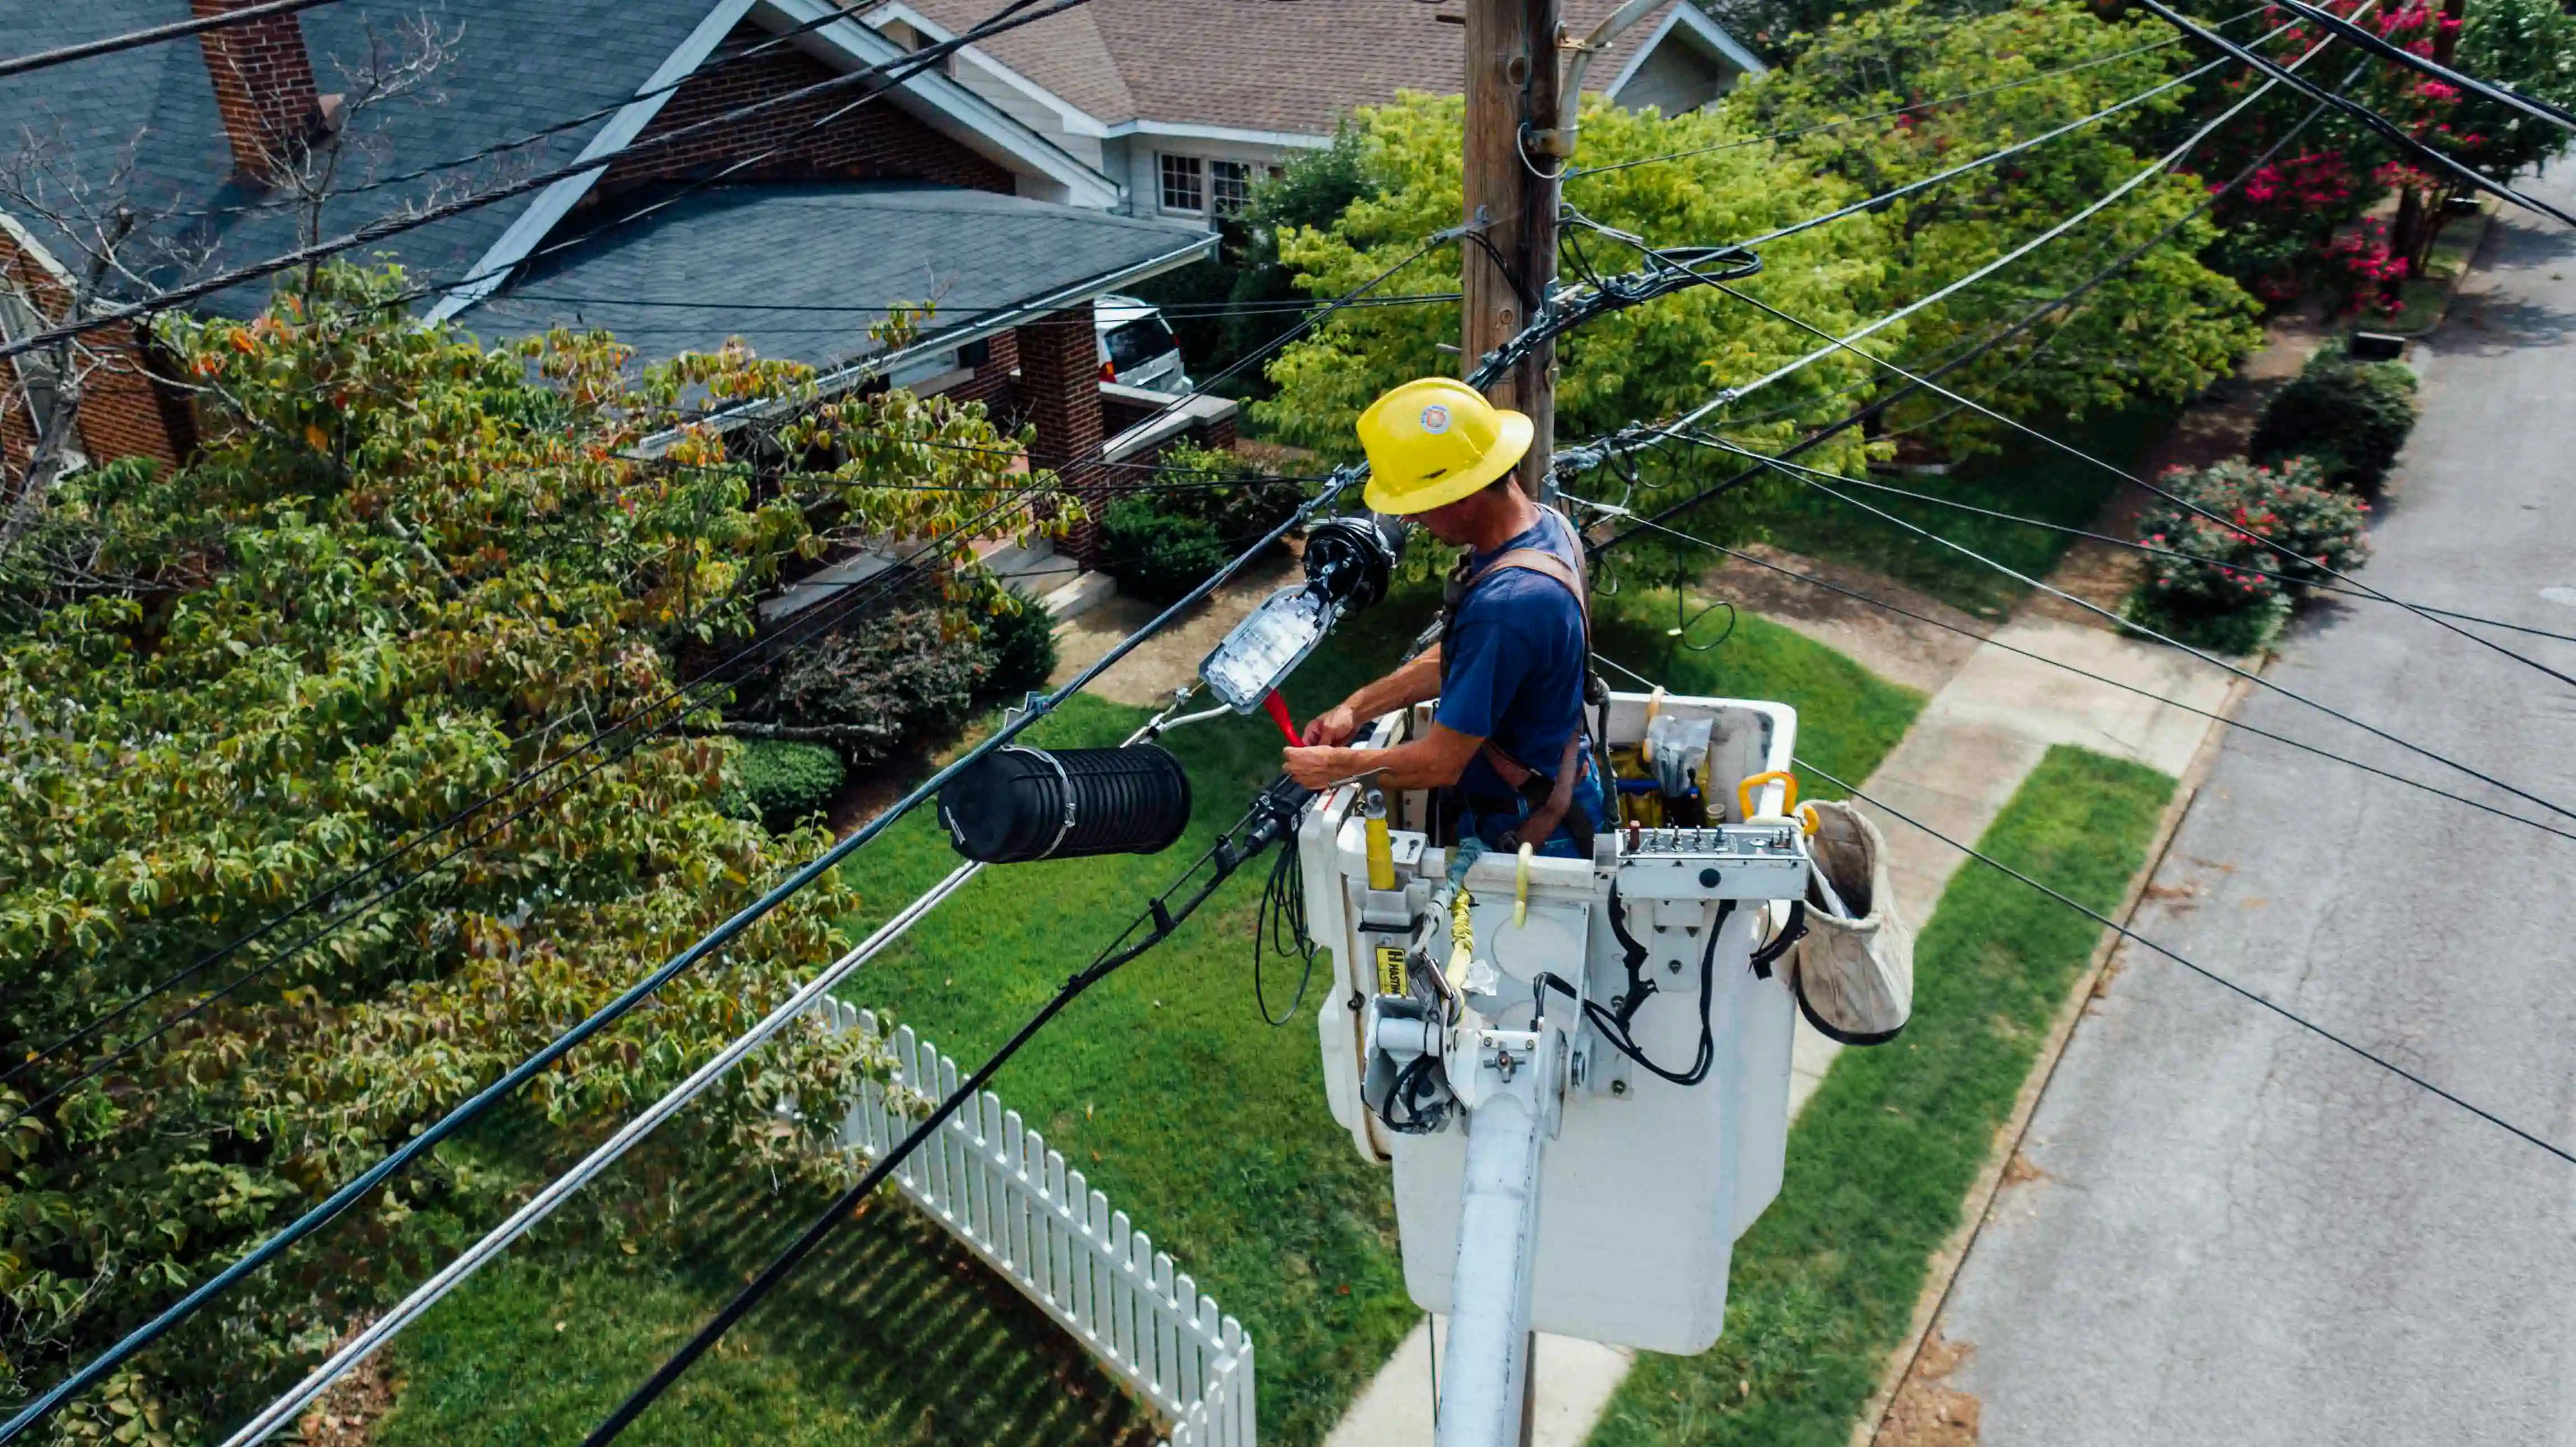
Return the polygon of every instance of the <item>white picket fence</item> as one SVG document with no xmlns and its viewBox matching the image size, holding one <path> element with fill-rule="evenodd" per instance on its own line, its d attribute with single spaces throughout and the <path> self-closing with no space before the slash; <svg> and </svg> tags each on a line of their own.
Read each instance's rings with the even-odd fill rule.
<svg viewBox="0 0 2576 1447">
<path fill-rule="evenodd" d="M 1254 1348 L 1242 1329 L 1161 1252 L 1055 1151 L 989 1091 L 954 1116 L 893 1174 L 904 1195 L 1062 1326 L 1171 1428 L 1167 1447 L 1255 1447 Z M 906 1026 L 894 1033 L 895 1092 L 870 1082 L 842 1127 L 846 1145 L 873 1158 L 902 1138 L 927 1111 L 905 1109 L 920 1097 L 941 1098 L 954 1091 L 964 1072 Z M 874 1014 L 826 997 L 816 1007 L 834 1027 L 880 1035 Z"/>
</svg>

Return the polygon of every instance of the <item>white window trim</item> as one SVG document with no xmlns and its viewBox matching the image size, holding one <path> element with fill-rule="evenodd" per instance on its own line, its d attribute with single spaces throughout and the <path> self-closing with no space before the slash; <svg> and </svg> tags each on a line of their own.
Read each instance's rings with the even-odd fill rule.
<svg viewBox="0 0 2576 1447">
<path fill-rule="evenodd" d="M 1211 195 L 1206 157 L 1156 151 L 1154 155 L 1154 175 L 1156 208 L 1160 214 L 1204 218 L 1210 215 Z M 1195 168 L 1200 204 L 1194 208 L 1177 207 L 1170 204 L 1168 198 L 1170 188 L 1164 179 L 1167 164 L 1178 161 Z"/>
</svg>

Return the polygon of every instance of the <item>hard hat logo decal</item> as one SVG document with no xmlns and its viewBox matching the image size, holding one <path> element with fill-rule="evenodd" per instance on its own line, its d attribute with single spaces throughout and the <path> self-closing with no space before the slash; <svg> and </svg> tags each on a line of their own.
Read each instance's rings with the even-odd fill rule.
<svg viewBox="0 0 2576 1447">
<path fill-rule="evenodd" d="M 1450 410 L 1444 405 L 1435 403 L 1425 407 L 1420 414 L 1420 424 L 1425 433 L 1440 434 L 1447 432 L 1451 423 Z"/>
</svg>

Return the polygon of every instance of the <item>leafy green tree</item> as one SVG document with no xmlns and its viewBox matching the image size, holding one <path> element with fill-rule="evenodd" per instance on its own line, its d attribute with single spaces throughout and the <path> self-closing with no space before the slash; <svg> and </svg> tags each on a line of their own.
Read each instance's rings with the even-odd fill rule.
<svg viewBox="0 0 2576 1447">
<path fill-rule="evenodd" d="M 1771 73 L 1688 116 L 1591 108 L 1566 198 L 1587 219 L 1662 246 L 1720 243 L 1809 218 L 2095 111 L 2168 79 L 2184 58 L 2177 47 L 2130 54 L 2158 33 L 2101 20 L 2074 0 L 2039 0 L 1964 20 L 1916 3 L 1851 16 L 1799 48 L 1796 67 Z M 1971 177 L 1768 245 L 1745 292 L 1838 335 L 1935 290 L 2043 231 L 2143 168 L 2150 149 L 2128 138 L 2168 126 L 2187 94 L 2180 90 Z M 1948 384 L 2010 412 L 2059 418 L 2198 391 L 2258 339 L 2251 300 L 2194 256 L 2214 233 L 2189 223 L 2076 308 L 1951 375 Z M 1557 436 L 1567 441 L 1678 413 L 1828 345 L 1713 289 L 1695 287 L 1591 324 L 1561 341 Z M 1284 229 L 1279 248 L 1314 295 L 1340 293 L 1394 265 L 1460 215 L 1460 101 L 1409 97 L 1351 118 L 1367 188 L 1329 227 Z M 1280 394 L 1254 411 L 1285 439 L 1341 457 L 1351 454 L 1350 420 L 1382 389 L 1410 376 L 1455 372 L 1456 308 L 1346 310 L 1271 365 Z M 1861 347 L 1920 367 L 1939 361 L 2153 236 L 2199 202 L 2198 182 L 2162 176 L 1991 280 L 1872 335 Z M 1735 441 L 1769 450 L 1869 399 L 1888 383 L 1868 362 L 1837 349 L 1711 419 Z M 1922 430 L 1947 447 L 1984 445 L 1987 425 L 1927 397 L 1894 409 L 1885 424 Z M 1570 279 L 1635 264 L 1620 242 L 1579 224 L 1566 228 L 1560 271 Z M 1631 503 L 1648 504 L 1711 480 L 1701 460 L 1665 457 L 1626 480 Z M 1865 122 L 1861 116 L 2081 63 L 2087 68 L 1958 103 Z M 1417 259 L 1383 284 L 1390 290 L 1433 289 L 1456 275 L 1454 250 Z M 1763 487 L 1735 506 L 1698 514 L 1702 527 L 1741 532 L 1758 526 Z M 1859 467 L 1867 442 L 1857 431 L 1808 456 L 1813 466 Z M 1827 126 L 1790 139 L 1764 139 L 1781 130 Z"/>
<path fill-rule="evenodd" d="M 2159 21 L 2105 22 L 2080 3 L 2026 3 L 1966 19 L 1911 1 L 1845 18 L 1800 48 L 1796 64 L 1733 97 L 1766 129 L 1797 129 L 1959 94 L 1972 97 L 1879 121 L 1815 131 L 1790 143 L 1799 161 L 1877 193 L 2098 111 L 2167 81 L 2190 61 L 2184 48 L 2140 49 L 2168 35 Z M 2150 398 L 2179 402 L 2221 377 L 2260 339 L 2251 302 L 2235 284 L 2197 259 L 2217 234 L 2205 221 L 2189 222 L 2071 307 L 1945 379 L 1945 384 L 2011 415 L 2075 419 Z M 1892 203 L 1884 219 L 1890 262 L 1874 306 L 1899 307 L 2034 237 L 2136 174 L 2169 140 L 2192 95 L 2181 88 L 1973 175 Z M 1932 364 L 2021 316 L 2033 302 L 2069 289 L 2195 209 L 2206 193 L 2191 174 L 2162 175 L 1980 285 L 1917 315 L 1905 344 L 1909 362 Z M 1949 414 L 1929 430 L 1936 447 L 1982 447 L 1994 425 L 1930 396 L 1894 410 L 1891 427 L 1921 427 L 1928 415 Z"/>
<path fill-rule="evenodd" d="M 830 544 L 811 520 L 962 548 L 963 507 L 1006 481 L 1012 443 L 980 411 L 902 394 L 816 400 L 807 369 L 728 350 L 628 374 L 629 353 L 606 336 L 562 334 L 497 351 L 404 317 L 399 274 L 333 270 L 252 321 L 170 322 L 163 340 L 201 394 L 202 451 L 177 470 L 126 461 L 70 477 L 0 569 L 0 1049 L 11 1062 L 122 1005 L 342 873 L 368 865 L 524 771 L 563 760 L 546 778 L 392 866 L 427 874 L 311 949 L 283 950 L 328 910 L 274 933 L 0 1088 L 0 1118 L 166 1020 L 171 1029 L 0 1132 L 0 1405 L 58 1377 L 751 899 L 827 842 L 811 829 L 777 838 L 718 809 L 739 745 L 727 739 L 601 732 L 671 693 L 677 653 L 745 633 L 752 599 L 781 567 Z M 511 1187 L 466 1141 L 442 1151 L 141 1360 L 71 1419 L 182 1437 L 231 1417 L 425 1259 L 446 1218 Z M 660 1092 L 835 950 L 849 891 L 829 880 L 804 892 L 532 1084 L 511 1117 L 540 1157 Z M 795 1032 L 676 1130 L 677 1149 L 798 1172 L 832 1168 L 772 1107 L 792 1098 L 818 1123 L 867 1061 L 820 1029 Z M 768 396 L 805 404 L 755 438 L 710 426 L 706 407 Z M 805 470 L 760 476 L 740 458 L 746 441 Z"/>
</svg>

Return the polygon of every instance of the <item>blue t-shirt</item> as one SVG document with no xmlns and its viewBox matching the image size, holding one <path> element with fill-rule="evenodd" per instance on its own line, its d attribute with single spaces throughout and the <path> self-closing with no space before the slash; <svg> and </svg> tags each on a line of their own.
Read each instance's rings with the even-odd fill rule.
<svg viewBox="0 0 2576 1447">
<path fill-rule="evenodd" d="M 1565 586 L 1546 575 L 1515 567 L 1491 575 L 1464 598 L 1444 644 L 1442 690 L 1434 719 L 1456 732 L 1489 739 L 1513 760 L 1552 777 L 1562 760 L 1566 741 L 1580 729 L 1585 658 L 1581 604 Z M 1515 548 L 1541 548 L 1562 558 L 1580 574 L 1581 546 L 1560 514 L 1543 510 L 1539 522 L 1492 552 L 1476 553 L 1471 569 Z M 1511 797 L 1515 793 L 1479 752 L 1467 765 L 1459 782 L 1469 798 Z"/>
</svg>

